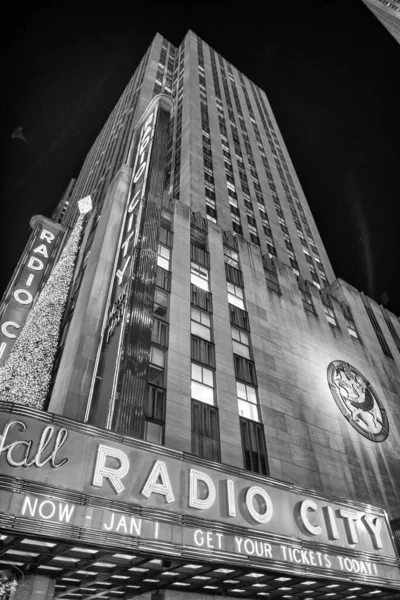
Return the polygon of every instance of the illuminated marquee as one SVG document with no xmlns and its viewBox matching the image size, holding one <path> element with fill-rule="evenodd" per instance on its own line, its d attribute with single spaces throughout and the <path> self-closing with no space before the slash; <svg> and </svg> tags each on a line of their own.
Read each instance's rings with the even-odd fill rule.
<svg viewBox="0 0 400 600">
<path fill-rule="evenodd" d="M 193 465 L 179 453 L 163 456 L 163 449 L 149 451 L 132 443 L 127 446 L 117 442 L 112 445 L 101 437 L 101 429 L 97 438 L 63 426 L 57 427 L 53 422 L 47 425 L 30 418 L 10 418 L 10 414 L 0 414 L 0 475 L 17 476 L 38 482 L 47 480 L 58 489 L 62 489 L 67 481 L 70 490 L 124 503 L 128 506 L 145 507 L 150 511 L 162 508 L 163 513 L 182 514 L 188 520 L 203 518 L 207 523 L 218 522 L 220 527 L 251 528 L 260 535 L 269 535 L 301 540 L 314 541 L 319 544 L 381 555 L 390 551 L 391 556 L 395 556 L 387 520 L 384 511 L 350 503 L 336 502 L 313 493 L 310 497 L 305 489 L 294 490 L 292 485 L 266 478 L 252 479 L 250 475 L 239 470 L 230 470 L 229 474 L 204 466 Z M 295 562 L 298 556 L 288 550 L 286 556 Z M 85 456 L 85 469 L 81 468 L 81 456 Z M 114 521 L 110 520 L 108 526 L 112 529 Z M 245 539 L 246 534 L 238 534 L 239 538 Z"/>
<path fill-rule="evenodd" d="M 45 271 L 52 257 L 59 235 L 65 230 L 60 225 L 44 217 L 34 217 L 31 222 L 35 229 L 25 261 L 20 266 L 0 321 L 0 366 L 3 365 L 22 329 L 36 296 Z"/>
</svg>

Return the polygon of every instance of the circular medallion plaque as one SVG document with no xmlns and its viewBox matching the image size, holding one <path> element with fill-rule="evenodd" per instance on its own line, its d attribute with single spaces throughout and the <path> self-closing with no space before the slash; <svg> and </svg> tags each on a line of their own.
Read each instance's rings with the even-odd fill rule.
<svg viewBox="0 0 400 600">
<path fill-rule="evenodd" d="M 386 411 L 377 395 L 371 385 L 361 373 L 354 367 L 348 363 L 341 361 L 334 361 L 329 364 L 327 371 L 327 376 L 330 389 L 334 399 L 340 410 L 349 423 L 363 436 L 375 442 L 382 442 L 387 438 L 389 431 L 389 425 Z"/>
</svg>

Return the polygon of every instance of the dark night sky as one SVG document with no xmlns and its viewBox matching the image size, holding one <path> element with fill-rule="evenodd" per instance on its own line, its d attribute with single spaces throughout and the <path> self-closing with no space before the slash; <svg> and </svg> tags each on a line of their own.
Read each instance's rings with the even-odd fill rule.
<svg viewBox="0 0 400 600">
<path fill-rule="evenodd" d="M 242 3 L 240 13 L 236 12 L 232 3 L 146 3 L 137 11 L 138 3 L 100 5 L 56 3 L 23 13 L 17 2 L 2 25 L 2 71 L 3 85 L 0 133 L 2 155 L 0 220 L 1 226 L 0 295 L 4 289 L 28 237 L 30 217 L 35 214 L 49 215 L 71 177 L 77 176 L 86 154 L 157 30 L 177 47 L 189 28 L 266 91 L 336 274 L 400 315 L 400 286 L 397 265 L 400 258 L 398 179 L 400 172 L 400 125 L 397 86 L 400 58 L 400 46 L 359 0 L 302 0 L 298 2 L 264 0 Z M 11 135 L 17 127 L 22 127 L 26 142 Z"/>
</svg>

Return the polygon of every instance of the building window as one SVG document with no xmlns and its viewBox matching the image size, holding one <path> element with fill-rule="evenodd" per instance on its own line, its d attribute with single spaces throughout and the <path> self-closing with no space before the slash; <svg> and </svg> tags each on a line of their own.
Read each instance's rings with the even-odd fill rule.
<svg viewBox="0 0 400 600">
<path fill-rule="evenodd" d="M 168 324 L 161 320 L 153 319 L 153 325 L 151 333 L 151 339 L 152 343 L 153 343 L 166 348 L 168 344 L 167 345 L 168 339 Z"/>
<path fill-rule="evenodd" d="M 213 371 L 192 362 L 191 367 L 191 398 L 205 403 L 210 405 L 214 405 L 214 376 Z"/>
<path fill-rule="evenodd" d="M 250 360 L 250 343 L 249 336 L 246 332 L 236 328 L 232 328 L 232 334 L 233 352 L 242 356 Z"/>
<path fill-rule="evenodd" d="M 211 318 L 209 314 L 194 308 L 191 308 L 191 334 L 195 335 L 204 339 L 211 342 Z"/>
<path fill-rule="evenodd" d="M 225 263 L 229 264 L 235 268 L 239 268 L 239 257 L 237 252 L 225 246 L 224 247 L 224 255 Z"/>
<path fill-rule="evenodd" d="M 155 288 L 154 302 L 153 309 L 153 314 L 161 319 L 166 320 L 168 304 L 168 295 L 164 292 L 157 288 Z"/>
<path fill-rule="evenodd" d="M 229 303 L 234 305 L 241 309 L 245 310 L 244 301 L 244 296 L 242 288 L 241 288 L 230 283 L 227 283 L 228 301 Z"/>
<path fill-rule="evenodd" d="M 277 273 L 269 269 L 264 269 L 265 276 L 266 280 L 266 284 L 268 289 L 278 294 L 282 294 L 281 290 Z"/>
<path fill-rule="evenodd" d="M 192 453 L 207 460 L 220 461 L 220 440 L 219 427 L 218 408 L 193 400 L 192 401 L 192 423 L 191 427 L 192 433 Z"/>
<path fill-rule="evenodd" d="M 323 306 L 326 317 L 329 324 L 334 327 L 339 327 L 338 324 L 333 308 L 323 303 Z"/>
<path fill-rule="evenodd" d="M 313 302 L 311 293 L 303 289 L 300 289 L 300 292 L 304 308 L 306 310 L 309 312 L 315 313 L 315 310 Z"/>
<path fill-rule="evenodd" d="M 348 316 L 345 315 L 345 320 L 347 325 L 348 331 L 351 336 L 355 338 L 360 339 L 356 328 L 354 320 Z"/>
<path fill-rule="evenodd" d="M 150 360 L 148 380 L 150 384 L 152 384 L 163 387 L 164 385 L 164 376 L 165 354 L 163 350 L 155 346 L 151 346 Z"/>
<path fill-rule="evenodd" d="M 144 439 L 147 441 L 158 444 L 163 444 L 165 416 L 165 390 L 149 385 L 149 394 L 145 409 L 145 432 Z"/>
<path fill-rule="evenodd" d="M 170 270 L 170 256 L 171 252 L 170 249 L 165 246 L 161 245 L 163 244 L 158 244 L 157 259 L 157 265 L 165 269 L 166 270 Z"/>
<path fill-rule="evenodd" d="M 209 274 L 208 270 L 193 262 L 191 264 L 191 283 L 201 288 L 206 291 L 209 291 Z"/>
<path fill-rule="evenodd" d="M 246 470 L 266 475 L 268 475 L 267 458 L 264 434 L 264 432 L 262 424 L 253 422 L 246 419 L 241 418 L 240 421 L 244 466 Z"/>
<path fill-rule="evenodd" d="M 255 388 L 240 382 L 236 382 L 237 391 L 238 407 L 239 416 L 254 421 L 259 422 L 259 416 L 257 400 L 256 390 Z"/>
</svg>

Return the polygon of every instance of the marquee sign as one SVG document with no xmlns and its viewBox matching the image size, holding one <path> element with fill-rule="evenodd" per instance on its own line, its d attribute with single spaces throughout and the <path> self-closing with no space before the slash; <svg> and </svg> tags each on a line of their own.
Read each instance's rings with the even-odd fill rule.
<svg viewBox="0 0 400 600">
<path fill-rule="evenodd" d="M 8 299 L 0 316 L 0 366 L 3 365 L 22 329 L 32 306 L 49 263 L 54 256 L 60 236 L 66 230 L 57 223 L 38 215 L 31 220 L 31 224 L 34 229 L 29 244 L 28 248 L 13 280 Z"/>
<path fill-rule="evenodd" d="M 170 544 L 170 551 L 176 554 L 187 548 L 216 560 L 227 554 L 239 562 L 255 558 L 271 568 L 304 569 L 311 573 L 343 577 L 349 573 L 400 589 L 400 573 L 398 560 L 385 511 L 366 505 L 336 500 L 290 484 L 251 474 L 229 466 L 214 467 L 194 457 L 136 440 L 112 434 L 90 427 L 87 433 L 82 432 L 82 424 L 61 419 L 57 425 L 57 416 L 38 412 L 41 419 L 0 412 L 0 480 L 3 490 L 0 502 L 0 513 L 14 515 L 16 528 L 27 519 L 40 523 L 41 531 L 54 536 L 54 523 L 59 524 L 66 537 L 78 535 L 89 541 L 91 536 L 108 535 L 123 548 L 144 545 L 150 550 L 158 544 Z M 24 480 L 21 492 L 15 484 L 6 484 L 10 477 Z"/>
</svg>

